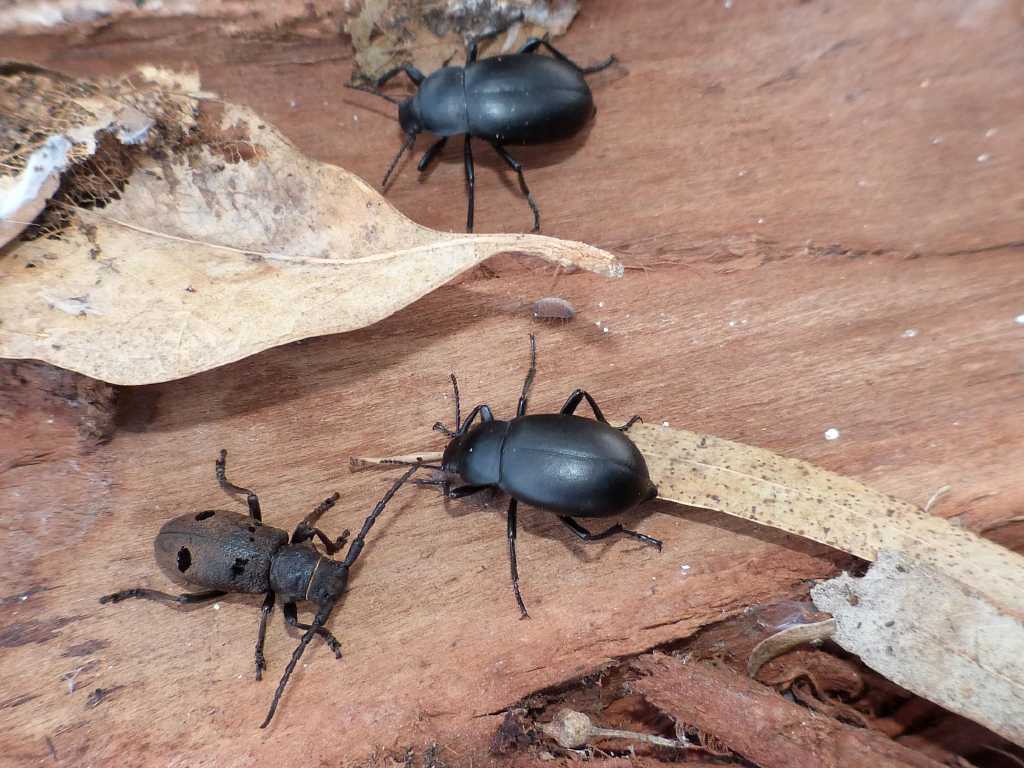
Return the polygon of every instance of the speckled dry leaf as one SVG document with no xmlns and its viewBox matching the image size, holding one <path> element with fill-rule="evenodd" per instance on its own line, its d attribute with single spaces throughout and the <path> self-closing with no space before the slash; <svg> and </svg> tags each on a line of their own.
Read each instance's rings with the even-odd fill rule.
<svg viewBox="0 0 1024 768">
<path fill-rule="evenodd" d="M 797 534 L 872 561 L 884 550 L 899 551 L 986 595 L 996 607 L 1024 616 L 1024 558 L 1017 554 L 905 502 L 873 490 L 855 480 L 806 463 L 754 447 L 688 431 L 638 424 L 629 433 L 645 456 L 660 497 L 690 506 L 715 510 Z"/>
<path fill-rule="evenodd" d="M 903 687 L 982 724 L 1024 747 L 1024 620 L 996 608 L 979 593 L 901 553 L 882 551 L 863 579 L 844 575 L 814 587 L 811 594 L 818 609 L 833 613 L 836 628 L 832 639 L 845 649 L 858 655 L 866 664 Z"/>
<path fill-rule="evenodd" d="M 482 56 L 515 50 L 531 36 L 557 36 L 564 33 L 575 17 L 579 4 L 576 0 L 363 0 L 352 6 L 345 28 L 352 40 L 357 68 L 366 77 L 375 78 L 390 68 L 405 63 L 413 63 L 428 74 L 450 60 L 461 63 L 465 55 L 466 41 L 504 30 L 501 34 L 480 43 Z"/>
<path fill-rule="evenodd" d="M 115 115 L 94 144 L 97 153 L 70 165 L 60 191 L 38 221 L 0 254 L 0 357 L 39 359 L 117 384 L 145 384 L 187 376 L 297 339 L 356 329 L 381 320 L 497 252 L 519 252 L 616 277 L 622 268 L 609 254 L 582 244 L 533 235 L 466 235 L 437 232 L 418 226 L 400 214 L 365 182 L 341 168 L 307 159 L 253 112 L 238 106 L 198 101 L 186 94 L 187 84 L 145 89 L 133 83 L 109 85 L 118 101 L 132 98 L 132 113 L 154 107 L 153 127 L 137 146 L 127 147 L 118 140 L 121 125 Z M 75 203 L 101 201 L 103 209 L 84 210 Z M 167 73 L 150 72 L 149 81 L 169 82 Z M 24 159 L 22 173 L 33 172 L 34 156 Z"/>
</svg>

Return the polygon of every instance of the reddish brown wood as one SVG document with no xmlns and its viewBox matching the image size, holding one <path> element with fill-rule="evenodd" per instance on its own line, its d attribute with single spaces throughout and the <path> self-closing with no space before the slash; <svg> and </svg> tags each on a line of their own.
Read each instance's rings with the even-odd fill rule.
<svg viewBox="0 0 1024 768">
<path fill-rule="evenodd" d="M 164 519 L 187 510 L 230 505 L 213 483 L 213 459 L 222 445 L 231 451 L 232 475 L 261 491 L 267 520 L 288 527 L 335 487 L 345 500 L 324 522 L 330 530 L 357 524 L 388 483 L 384 473 L 348 473 L 348 456 L 438 447 L 430 423 L 450 416 L 447 372 L 457 370 L 466 399 L 510 413 L 525 369 L 527 332 L 539 333 L 540 369 L 532 407 L 554 409 L 576 385 L 588 388 L 612 417 L 632 414 L 755 444 L 820 464 L 922 504 L 943 484 L 953 488 L 934 509 L 976 530 L 1024 510 L 1024 420 L 1020 383 L 1024 279 L 1019 260 L 1023 126 L 1019 8 L 1009 4 L 720 2 L 623 4 L 594 0 L 560 45 L 583 61 L 616 51 L 624 67 L 593 79 L 599 114 L 590 134 L 575 143 L 520 151 L 548 233 L 596 243 L 651 271 L 631 270 L 617 283 L 504 259 L 367 330 L 285 347 L 178 383 L 121 390 L 114 438 L 88 455 L 80 451 L 77 419 L 41 398 L 22 408 L 4 391 L 5 427 L 34 458 L 0 473 L 0 594 L 8 596 L 0 622 L 0 764 L 23 765 L 49 760 L 48 738 L 62 762 L 150 766 L 172 762 L 331 765 L 437 741 L 467 764 L 483 765 L 500 710 L 533 691 L 589 671 L 607 660 L 677 639 L 750 605 L 806 593 L 806 580 L 831 574 L 839 555 L 799 539 L 721 516 L 656 504 L 628 521 L 668 542 L 662 556 L 622 541 L 584 548 L 541 512 L 521 512 L 520 563 L 533 621 L 519 622 L 509 589 L 500 500 L 482 510 L 468 503 L 444 505 L 429 491 L 404 491 L 375 533 L 332 625 L 347 653 L 340 663 L 314 643 L 269 734 L 255 730 L 295 639 L 274 622 L 268 638 L 269 678 L 259 685 L 250 676 L 259 600 L 235 597 L 187 614 L 140 603 L 100 607 L 99 594 L 134 584 L 169 587 L 152 562 L 150 541 Z M 257 109 L 308 153 L 376 180 L 396 146 L 397 128 L 368 98 L 340 90 L 349 73 L 346 40 L 293 34 L 224 37 L 210 20 L 119 21 L 88 36 L 1 39 L 3 53 L 84 75 L 121 74 L 140 62 L 198 66 L 206 87 Z M 407 162 L 389 195 L 400 208 L 428 226 L 458 228 L 464 217 L 461 159 L 453 146 L 423 184 Z M 482 230 L 518 230 L 529 224 L 528 209 L 498 161 L 484 160 L 478 172 L 478 223 Z M 571 301 L 580 315 L 565 326 L 536 324 L 524 304 L 554 293 Z M 1009 546 L 1024 546 L 1024 527 L 1016 523 L 988 534 Z M 97 687 L 110 692 L 94 708 L 86 704 Z"/>
<path fill-rule="evenodd" d="M 941 764 L 895 742 L 878 732 L 844 725 L 784 699 L 773 690 L 729 669 L 705 663 L 683 663 L 669 656 L 649 654 L 634 662 L 644 676 L 633 685 L 650 703 L 669 714 L 677 721 L 713 735 L 734 751 L 764 768 L 876 768 L 880 767 L 935 768 Z"/>
</svg>

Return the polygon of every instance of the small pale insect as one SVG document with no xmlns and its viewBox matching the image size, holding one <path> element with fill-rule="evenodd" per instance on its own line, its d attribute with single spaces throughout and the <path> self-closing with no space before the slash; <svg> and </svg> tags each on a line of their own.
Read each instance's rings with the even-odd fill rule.
<svg viewBox="0 0 1024 768">
<path fill-rule="evenodd" d="M 569 320 L 573 319 L 577 313 L 574 308 L 567 300 L 557 297 L 544 297 L 533 303 L 532 308 L 533 318 L 547 320 L 552 319 Z"/>
</svg>

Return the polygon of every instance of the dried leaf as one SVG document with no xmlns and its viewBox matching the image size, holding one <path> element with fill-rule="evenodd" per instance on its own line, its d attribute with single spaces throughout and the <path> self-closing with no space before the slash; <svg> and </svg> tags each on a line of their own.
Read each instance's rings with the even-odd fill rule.
<svg viewBox="0 0 1024 768">
<path fill-rule="evenodd" d="M 903 687 L 982 724 L 1024 747 L 1024 621 L 989 604 L 984 595 L 966 587 L 938 570 L 896 552 L 882 551 L 863 579 L 844 575 L 814 587 L 811 594 L 817 607 L 833 614 L 837 627 L 832 639 L 846 650 L 858 655 L 866 664 Z"/>
<path fill-rule="evenodd" d="M 116 115 L 88 136 L 95 150 L 67 171 L 58 199 L 43 212 L 45 235 L 10 243 L 0 259 L 0 356 L 39 359 L 117 384 L 153 383 L 187 376 L 297 339 L 361 328 L 390 315 L 483 260 L 500 252 L 523 253 L 615 277 L 623 268 L 610 254 L 583 244 L 533 235 L 466 235 L 431 231 L 406 219 L 365 182 L 341 168 L 305 158 L 275 130 L 248 109 L 230 104 L 205 105 L 201 114 L 188 82 L 165 87 L 168 74 L 149 71 L 151 86 L 106 84 L 116 96 L 153 120 L 144 145 L 126 148 L 117 138 L 125 123 Z M 59 104 L 68 91 L 62 87 L 41 95 Z"/>
<path fill-rule="evenodd" d="M 1024 557 L 926 513 L 914 505 L 873 490 L 855 480 L 762 449 L 688 431 L 638 424 L 629 433 L 644 455 L 661 497 L 689 506 L 715 510 L 797 534 L 872 561 L 884 550 L 899 551 L 987 596 L 994 605 L 1024 617 Z"/>
<path fill-rule="evenodd" d="M 345 28 L 352 40 L 357 68 L 364 76 L 374 79 L 390 68 L 405 63 L 413 63 L 425 72 L 431 72 L 450 60 L 461 61 L 465 55 L 466 41 L 505 30 L 509 31 L 481 42 L 481 55 L 514 51 L 531 36 L 563 35 L 578 11 L 577 0 L 397 0 L 365 0 L 351 12 Z"/>
</svg>

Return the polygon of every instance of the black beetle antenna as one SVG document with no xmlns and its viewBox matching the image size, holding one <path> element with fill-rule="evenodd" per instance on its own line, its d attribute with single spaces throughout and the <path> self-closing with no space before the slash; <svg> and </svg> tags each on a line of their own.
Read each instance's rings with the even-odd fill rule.
<svg viewBox="0 0 1024 768">
<path fill-rule="evenodd" d="M 410 133 L 391 162 L 388 167 L 381 185 L 382 189 L 386 189 L 390 177 L 403 154 L 412 146 L 416 138 L 416 133 Z"/>
<path fill-rule="evenodd" d="M 295 667 L 312 638 L 325 623 L 333 608 L 333 602 L 329 605 L 321 608 L 317 613 L 310 627 L 301 639 L 292 656 L 284 672 L 277 688 L 267 715 L 260 728 L 265 730 L 271 721 L 276 711 L 280 698 Z"/>
<path fill-rule="evenodd" d="M 369 93 L 384 99 L 393 104 L 398 105 L 402 103 L 400 100 L 385 94 L 375 87 L 367 85 L 346 84 L 345 87 L 350 89 Z"/>
<path fill-rule="evenodd" d="M 434 423 L 432 430 L 440 432 L 451 438 L 456 437 L 461 427 L 461 414 L 460 395 L 457 380 L 455 374 L 451 372 L 450 377 L 453 386 L 455 405 L 455 431 L 449 429 L 440 421 Z"/>
<path fill-rule="evenodd" d="M 456 377 L 454 373 L 450 373 L 450 377 L 453 387 L 455 403 L 455 429 L 457 433 L 461 428 L 461 414 L 460 395 Z"/>
</svg>

